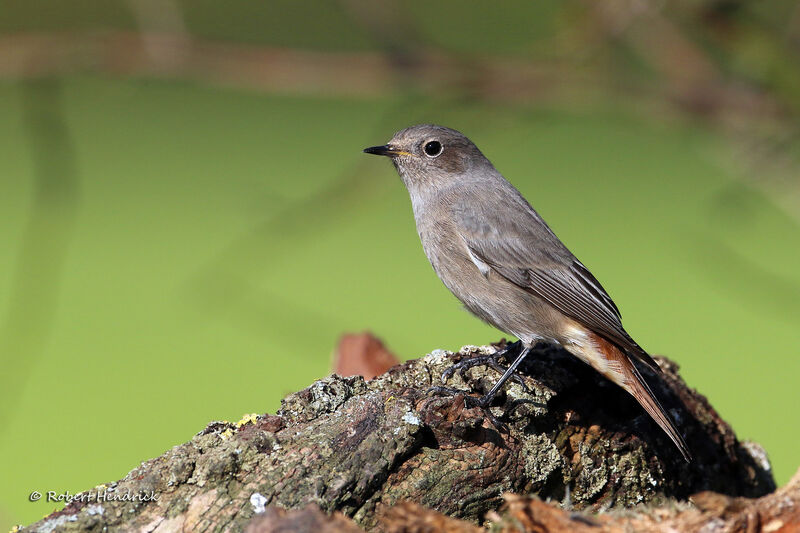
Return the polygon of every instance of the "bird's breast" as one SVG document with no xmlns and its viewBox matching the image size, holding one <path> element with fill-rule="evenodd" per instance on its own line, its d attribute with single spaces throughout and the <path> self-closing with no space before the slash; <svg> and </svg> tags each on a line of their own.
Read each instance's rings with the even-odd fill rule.
<svg viewBox="0 0 800 533">
<path fill-rule="evenodd" d="M 435 272 L 448 289 L 461 301 L 468 310 L 486 322 L 527 342 L 543 338 L 555 338 L 560 330 L 558 323 L 560 316 L 554 309 L 535 296 L 504 278 L 471 252 L 451 220 L 445 218 L 427 217 L 417 217 L 417 229 L 425 253 Z"/>
<path fill-rule="evenodd" d="M 462 240 L 453 228 L 446 224 L 426 224 L 418 226 L 418 233 L 425 253 L 434 270 L 444 283 L 449 286 L 449 282 L 452 278 L 466 275 L 459 266 L 466 257 L 466 249 Z"/>
</svg>

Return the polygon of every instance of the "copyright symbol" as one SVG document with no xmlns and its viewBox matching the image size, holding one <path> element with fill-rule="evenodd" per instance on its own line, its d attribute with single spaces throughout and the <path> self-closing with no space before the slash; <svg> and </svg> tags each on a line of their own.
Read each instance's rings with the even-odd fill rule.
<svg viewBox="0 0 800 533">
<path fill-rule="evenodd" d="M 32 491 L 29 496 L 29 500 L 32 502 L 38 501 L 40 499 L 42 495 L 41 493 L 37 491 Z"/>
</svg>

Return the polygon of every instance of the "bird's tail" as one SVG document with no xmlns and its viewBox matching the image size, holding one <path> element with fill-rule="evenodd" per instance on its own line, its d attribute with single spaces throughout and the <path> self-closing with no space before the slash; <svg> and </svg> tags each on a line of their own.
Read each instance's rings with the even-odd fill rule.
<svg viewBox="0 0 800 533">
<path fill-rule="evenodd" d="M 598 347 L 606 357 L 610 367 L 614 368 L 613 376 L 606 374 L 609 378 L 631 394 L 674 443 L 686 461 L 690 462 L 692 457 L 684 440 L 667 413 L 656 398 L 651 389 L 629 357 L 620 350 L 614 344 L 597 335 L 595 341 Z"/>
</svg>

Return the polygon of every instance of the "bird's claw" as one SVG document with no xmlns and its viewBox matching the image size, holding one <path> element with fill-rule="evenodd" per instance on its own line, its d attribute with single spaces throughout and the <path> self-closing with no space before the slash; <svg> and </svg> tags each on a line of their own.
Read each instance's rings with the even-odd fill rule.
<svg viewBox="0 0 800 533">
<path fill-rule="evenodd" d="M 446 382 L 457 370 L 463 379 L 466 380 L 466 373 L 471 367 L 486 365 L 497 365 L 496 359 L 504 354 L 501 352 L 497 352 L 489 355 L 479 355 L 465 359 L 448 367 L 442 374 L 442 382 Z"/>
<path fill-rule="evenodd" d="M 488 366 L 502 375 L 508 368 L 500 364 L 498 359 L 506 358 L 521 347 L 521 342 L 518 341 L 507 346 L 507 347 L 492 354 L 484 354 L 468 358 L 452 365 L 443 372 L 441 377 L 442 383 L 446 383 L 457 370 L 463 381 L 468 381 L 467 371 L 476 366 Z M 532 392 L 521 376 L 514 374 L 509 379 L 521 386 L 526 393 Z"/>
<path fill-rule="evenodd" d="M 478 397 L 467 394 L 465 391 L 449 387 L 438 386 L 434 386 L 427 389 L 426 393 L 438 394 L 455 396 L 459 395 L 463 395 L 465 407 L 470 408 L 478 408 L 482 409 L 485 415 L 496 428 L 500 429 L 507 427 L 502 422 L 491 413 L 489 407 L 493 398 L 486 395 Z"/>
</svg>

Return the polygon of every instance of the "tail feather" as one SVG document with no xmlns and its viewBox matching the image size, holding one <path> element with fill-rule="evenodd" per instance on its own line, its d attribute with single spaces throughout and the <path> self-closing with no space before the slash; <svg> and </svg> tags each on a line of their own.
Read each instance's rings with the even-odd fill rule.
<svg viewBox="0 0 800 533">
<path fill-rule="evenodd" d="M 606 357 L 608 361 L 617 371 L 614 376 L 607 376 L 631 394 L 674 443 L 686 461 L 690 462 L 692 458 L 691 454 L 683 438 L 668 415 L 655 396 L 649 386 L 628 356 L 611 343 L 601 337 L 596 337 L 597 344 Z"/>
</svg>

